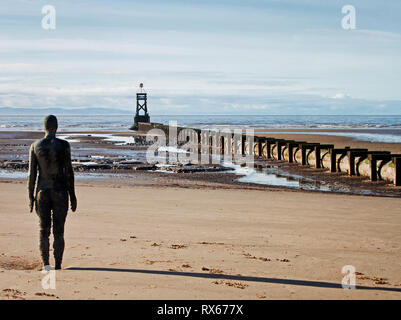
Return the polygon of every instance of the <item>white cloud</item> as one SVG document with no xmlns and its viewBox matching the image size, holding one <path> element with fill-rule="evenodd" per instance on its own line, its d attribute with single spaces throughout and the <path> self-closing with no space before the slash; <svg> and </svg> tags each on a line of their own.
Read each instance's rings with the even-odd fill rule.
<svg viewBox="0 0 401 320">
<path fill-rule="evenodd" d="M 333 97 L 332 95 L 332 99 L 343 99 L 350 98 L 350 96 L 346 94 L 342 93 L 339 93 L 335 94 Z"/>
<path fill-rule="evenodd" d="M 274 112 L 310 112 L 332 110 L 339 112 L 352 108 L 356 112 L 366 112 L 360 108 L 363 100 L 370 113 L 381 103 L 389 106 L 384 110 L 394 110 L 394 103 L 382 103 L 388 100 L 401 100 L 401 70 L 399 21 L 393 21 L 390 30 L 375 30 L 371 22 L 349 33 L 340 28 L 341 13 L 339 9 L 336 27 L 332 25 L 337 17 L 332 16 L 337 4 L 303 1 L 221 2 L 207 1 L 182 3 L 177 1 L 139 4 L 135 2 L 116 0 L 112 9 L 100 2 L 80 2 L 60 1 L 57 7 L 59 20 L 56 31 L 51 34 L 40 29 L 40 18 L 37 23 L 38 29 L 33 26 L 41 11 L 35 11 L 36 1 L 28 1 L 22 6 L 10 1 L 0 9 L 0 20 L 3 28 L 0 38 L 0 105 L 17 106 L 58 106 L 71 107 L 96 106 L 131 108 L 138 83 L 143 81 L 151 99 L 159 99 L 159 110 L 185 108 L 197 111 L 233 110 L 247 112 L 270 110 Z M 377 14 L 370 0 L 358 5 L 372 15 Z"/>
</svg>

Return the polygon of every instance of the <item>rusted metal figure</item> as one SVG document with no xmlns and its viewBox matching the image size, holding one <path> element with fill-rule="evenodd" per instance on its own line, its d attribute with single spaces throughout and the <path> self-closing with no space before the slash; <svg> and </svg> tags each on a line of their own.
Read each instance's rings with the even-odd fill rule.
<svg viewBox="0 0 401 320">
<path fill-rule="evenodd" d="M 44 266 L 49 266 L 49 239 L 52 221 L 53 221 L 53 230 L 54 240 L 53 244 L 55 263 L 55 269 L 61 269 L 61 266 L 65 243 L 64 242 L 64 226 L 68 209 L 68 201 L 70 198 L 71 206 L 71 210 L 75 212 L 77 205 L 77 201 L 74 186 L 74 175 L 71 160 L 70 144 L 64 140 L 56 138 L 56 133 L 58 126 L 57 118 L 52 115 L 48 115 L 44 120 L 45 137 L 36 141 L 31 145 L 29 155 L 29 168 L 28 181 L 29 203 L 30 212 L 32 212 L 34 205 L 40 222 L 40 247 L 41 255 Z M 39 171 L 37 184 L 35 193 L 35 187 L 38 171 Z"/>
</svg>

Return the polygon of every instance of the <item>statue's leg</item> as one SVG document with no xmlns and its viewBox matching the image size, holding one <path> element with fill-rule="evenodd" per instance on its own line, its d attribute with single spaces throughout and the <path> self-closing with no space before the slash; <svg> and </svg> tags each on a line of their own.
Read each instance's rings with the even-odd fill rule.
<svg viewBox="0 0 401 320">
<path fill-rule="evenodd" d="M 41 190 L 37 193 L 36 202 L 36 212 L 39 217 L 40 233 L 39 246 L 43 263 L 45 266 L 49 265 L 49 240 L 51 225 L 51 201 L 50 192 L 47 190 Z"/>
<path fill-rule="evenodd" d="M 62 259 L 65 245 L 64 238 L 64 227 L 68 209 L 68 196 L 67 192 L 56 192 L 52 191 L 53 217 L 53 232 L 54 240 L 53 244 L 55 263 L 55 269 L 61 269 Z"/>
</svg>

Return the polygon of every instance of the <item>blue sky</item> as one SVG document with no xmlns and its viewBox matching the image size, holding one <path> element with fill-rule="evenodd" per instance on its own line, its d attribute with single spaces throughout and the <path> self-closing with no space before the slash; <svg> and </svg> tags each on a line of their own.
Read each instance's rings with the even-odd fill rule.
<svg viewBox="0 0 401 320">
<path fill-rule="evenodd" d="M 125 1 L 67 1 L 3 0 L 0 9 L 0 107 L 60 107 L 69 108 L 100 107 L 132 110 L 138 85 L 142 81 L 149 95 L 149 108 L 152 114 L 401 114 L 401 0 L 324 1 L 320 0 L 247 0 Z M 356 30 L 344 30 L 341 26 L 342 15 L 341 8 L 348 3 L 356 8 Z M 56 10 L 56 30 L 41 29 L 42 11 L 43 5 L 53 5 Z"/>
</svg>

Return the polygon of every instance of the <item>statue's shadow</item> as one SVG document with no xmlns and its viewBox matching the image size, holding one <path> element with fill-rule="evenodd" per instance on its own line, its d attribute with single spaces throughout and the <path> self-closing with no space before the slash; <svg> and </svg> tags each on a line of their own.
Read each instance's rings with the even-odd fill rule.
<svg viewBox="0 0 401 320">
<path fill-rule="evenodd" d="M 146 274 L 192 277 L 201 278 L 216 279 L 242 281 L 277 284 L 325 288 L 331 288 L 342 289 L 342 284 L 319 281 L 301 280 L 274 278 L 260 277 L 236 275 L 203 273 L 156 270 L 132 269 L 114 268 L 92 267 L 69 267 L 64 270 L 81 271 L 92 271 L 115 272 L 135 273 Z M 375 290 L 397 292 L 401 292 L 401 288 L 385 287 L 356 286 L 356 289 L 361 290 Z"/>
</svg>

